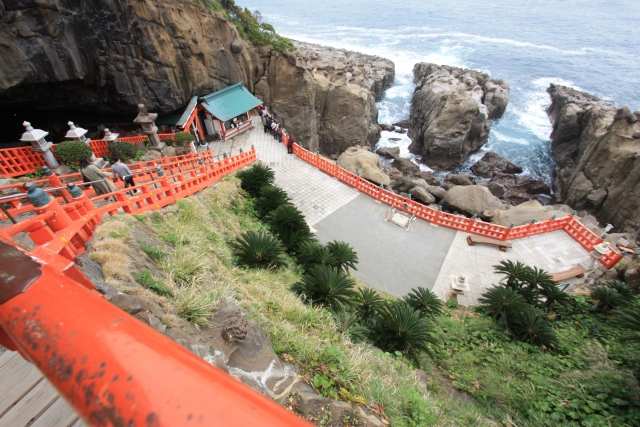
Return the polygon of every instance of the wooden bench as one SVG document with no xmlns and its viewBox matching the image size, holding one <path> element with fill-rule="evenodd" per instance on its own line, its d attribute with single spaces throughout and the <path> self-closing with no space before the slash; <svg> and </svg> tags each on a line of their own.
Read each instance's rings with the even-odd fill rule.
<svg viewBox="0 0 640 427">
<path fill-rule="evenodd" d="M 577 266 L 565 271 L 554 273 L 550 273 L 551 278 L 556 282 L 558 282 L 569 279 L 575 277 L 583 277 L 586 269 L 580 266 Z"/>
<path fill-rule="evenodd" d="M 512 244 L 510 242 L 493 239 L 476 235 L 468 235 L 467 240 L 469 246 L 473 246 L 476 243 L 481 243 L 498 246 L 499 250 L 506 253 L 507 248 L 512 248 Z"/>
</svg>

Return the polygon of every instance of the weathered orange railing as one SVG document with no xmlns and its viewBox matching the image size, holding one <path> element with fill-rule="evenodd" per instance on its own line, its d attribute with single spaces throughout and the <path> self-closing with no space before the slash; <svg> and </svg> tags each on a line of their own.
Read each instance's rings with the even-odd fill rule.
<svg viewBox="0 0 640 427">
<path fill-rule="evenodd" d="M 0 149 L 0 176 L 9 177 L 21 176 L 35 172 L 40 168 L 47 164 L 39 153 L 31 151 L 31 146 L 28 147 L 21 147 Z"/>
<path fill-rule="evenodd" d="M 394 193 L 372 183 L 346 170 L 335 163 L 319 155 L 314 154 L 294 143 L 294 152 L 299 158 L 383 203 L 401 210 L 434 224 L 499 240 L 510 240 L 558 230 L 563 230 L 588 251 L 592 253 L 595 245 L 602 243 L 603 239 L 596 235 L 577 220 L 572 215 L 558 219 L 553 219 L 512 227 L 507 227 L 440 211 Z M 613 249 L 609 254 L 600 257 L 599 261 L 608 268 L 613 267 L 623 256 Z M 286 145 L 286 137 L 283 141 Z"/>
<path fill-rule="evenodd" d="M 107 145 L 108 147 L 109 142 L 101 140 L 92 140 L 90 144 L 92 148 L 93 152 L 96 157 L 103 157 L 108 154 Z M 123 142 L 128 142 L 132 143 L 141 142 L 149 138 L 145 136 L 134 136 L 132 137 L 120 137 L 116 140 Z M 164 140 L 168 139 L 174 141 L 174 134 L 168 133 L 170 134 L 158 134 L 159 140 Z"/>
<path fill-rule="evenodd" d="M 89 197 L 93 191 L 86 191 L 76 196 L 62 186 L 62 180 L 73 179 L 82 182 L 78 173 L 60 177 L 53 175 L 44 180 L 35 181 L 34 185 L 43 185 L 44 190 L 51 189 L 60 192 L 43 206 L 35 206 L 29 202 L 25 192 L 3 198 L 2 202 L 9 203 L 11 207 L 3 212 L 3 218 L 13 219 L 15 223 L 3 230 L 10 237 L 22 232 L 27 233 L 36 246 L 43 246 L 53 253 L 59 254 L 72 261 L 75 256 L 84 252 L 84 244 L 90 240 L 94 229 L 102 220 L 105 215 L 114 215 L 120 211 L 134 214 L 162 208 L 209 186 L 231 173 L 255 161 L 256 157 L 255 150 L 251 150 L 217 162 L 209 152 L 174 157 L 170 160 L 165 157 L 155 162 L 144 162 L 130 166 L 133 172 L 150 179 L 145 182 L 127 189 L 121 188 L 112 193 L 101 195 L 96 199 L 115 198 L 116 202 L 110 202 L 97 207 Z M 18 222 L 15 218 L 27 212 L 33 212 L 34 216 Z M 10 186 L 0 187 L 0 190 L 18 190 L 21 184 L 15 184 Z M 127 193 L 140 188 L 141 193 L 129 197 Z"/>
<path fill-rule="evenodd" d="M 198 425 L 243 427 L 248 426 L 282 427 L 287 426 L 302 427 L 310 425 L 279 405 L 211 365 L 168 338 L 111 304 L 94 290 L 94 286 L 73 262 L 52 252 L 46 246 L 38 246 L 31 254 L 17 248 L 6 233 L 0 229 L 0 264 L 4 274 L 0 276 L 0 344 L 19 353 L 37 367 L 85 422 L 89 426 L 132 426 L 165 427 Z"/>
</svg>

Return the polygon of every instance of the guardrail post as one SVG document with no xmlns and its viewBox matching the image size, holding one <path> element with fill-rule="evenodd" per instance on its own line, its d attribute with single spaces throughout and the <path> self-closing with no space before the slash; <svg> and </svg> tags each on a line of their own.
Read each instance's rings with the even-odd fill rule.
<svg viewBox="0 0 640 427">
<path fill-rule="evenodd" d="M 58 176 L 51 171 L 48 167 L 44 166 L 42 170 L 49 182 L 51 187 L 62 187 L 63 185 Z M 60 192 L 63 197 L 67 203 L 73 197 L 68 193 L 66 189 L 61 189 Z"/>
</svg>

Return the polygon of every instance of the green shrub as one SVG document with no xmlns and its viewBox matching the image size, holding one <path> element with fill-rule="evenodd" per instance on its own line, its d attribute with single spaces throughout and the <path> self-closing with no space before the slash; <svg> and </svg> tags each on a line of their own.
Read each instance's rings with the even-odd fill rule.
<svg viewBox="0 0 640 427">
<path fill-rule="evenodd" d="M 346 311 L 344 307 L 340 307 L 338 310 L 333 312 L 336 328 L 339 333 L 345 333 L 350 337 L 353 342 L 365 342 L 370 332 L 368 328 L 359 324 L 359 319 L 357 315 Z"/>
<path fill-rule="evenodd" d="M 628 303 L 628 299 L 617 291 L 615 288 L 604 285 L 593 288 L 591 292 L 591 297 L 594 303 L 589 311 L 598 312 L 608 311 L 625 305 Z"/>
<path fill-rule="evenodd" d="M 637 304 L 633 306 L 616 312 L 615 311 L 617 324 L 621 328 L 635 333 L 624 337 L 621 339 L 624 341 L 640 342 L 640 305 Z"/>
<path fill-rule="evenodd" d="M 269 268 L 282 266 L 286 264 L 283 247 L 277 239 L 268 233 L 250 231 L 241 235 L 236 242 L 236 254 L 240 264 L 246 265 L 250 267 Z"/>
<path fill-rule="evenodd" d="M 530 305 L 529 307 L 515 314 L 513 318 L 513 331 L 515 335 L 519 340 L 533 345 L 542 346 L 549 348 L 554 348 L 558 346 L 558 340 L 555 333 L 548 320 L 545 313 L 541 310 Z"/>
<path fill-rule="evenodd" d="M 158 295 L 163 296 L 172 297 L 173 293 L 170 288 L 166 286 L 163 282 L 154 280 L 152 274 L 149 270 L 143 270 L 140 274 L 132 273 L 132 275 L 137 282 L 142 285 L 146 286 Z"/>
<path fill-rule="evenodd" d="M 374 317 L 384 306 L 384 301 L 378 292 L 371 288 L 360 288 L 354 298 L 354 305 L 360 317 L 361 321 L 366 321 Z"/>
<path fill-rule="evenodd" d="M 272 169 L 265 165 L 256 164 L 249 168 L 242 170 L 237 173 L 237 177 L 241 180 L 241 188 L 247 192 L 251 197 L 258 198 L 260 195 L 260 191 L 262 187 L 273 183 L 275 179 L 275 175 Z"/>
<path fill-rule="evenodd" d="M 302 213 L 293 205 L 283 205 L 278 208 L 269 214 L 267 218 L 269 227 L 274 233 L 279 235 L 286 231 L 302 231 L 309 232 L 310 230 Z"/>
<path fill-rule="evenodd" d="M 358 256 L 354 250 L 348 243 L 339 241 L 332 241 L 326 245 L 328 249 L 336 260 L 336 267 L 343 269 L 349 272 L 349 268 L 357 271 L 356 265 L 359 261 L 358 260 Z"/>
<path fill-rule="evenodd" d="M 91 147 L 87 144 L 81 141 L 65 141 L 55 146 L 54 153 L 55 155 L 62 164 L 69 165 L 78 165 L 80 158 L 90 159 L 93 154 Z"/>
<path fill-rule="evenodd" d="M 399 352 L 404 356 L 417 361 L 417 357 L 422 351 L 432 356 L 429 345 L 435 345 L 436 341 L 432 334 L 433 332 L 433 327 L 429 321 L 420 315 L 420 313 L 403 301 L 395 301 L 386 304 L 376 317 L 375 328 L 372 335 L 376 346 L 391 353 Z"/>
<path fill-rule="evenodd" d="M 134 144 L 127 142 L 117 141 L 113 141 L 107 146 L 107 150 L 111 159 L 115 157 L 120 157 L 121 161 L 124 162 L 129 161 L 135 159 L 137 154 L 139 150 Z"/>
<path fill-rule="evenodd" d="M 414 309 L 420 312 L 421 316 L 426 317 L 432 317 L 436 315 L 442 314 L 443 304 L 441 300 L 429 289 L 419 287 L 416 289 L 412 289 L 411 293 L 404 297 L 404 300 Z"/>
<path fill-rule="evenodd" d="M 294 284 L 291 289 L 299 295 L 303 295 L 313 303 L 327 307 L 334 311 L 338 311 L 343 306 L 350 306 L 355 293 L 353 289 L 355 285 L 353 279 L 348 276 L 343 272 L 333 267 L 319 265 L 315 265 L 303 276 L 301 281 Z"/>
<path fill-rule="evenodd" d="M 492 317 L 496 321 L 501 319 L 509 330 L 510 328 L 510 322 L 512 317 L 517 313 L 530 307 L 525 298 L 512 288 L 507 288 L 500 286 L 492 288 L 481 297 L 478 301 L 480 304 L 479 309 Z"/>
<path fill-rule="evenodd" d="M 254 206 L 259 218 L 263 219 L 270 213 L 282 205 L 292 203 L 285 191 L 273 185 L 265 185 L 260 190 L 260 197 L 254 201 Z"/>
<path fill-rule="evenodd" d="M 188 146 L 191 142 L 195 140 L 194 136 L 191 134 L 187 132 L 178 132 L 174 134 L 174 141 L 175 139 L 174 145 L 178 147 L 184 147 Z"/>
</svg>

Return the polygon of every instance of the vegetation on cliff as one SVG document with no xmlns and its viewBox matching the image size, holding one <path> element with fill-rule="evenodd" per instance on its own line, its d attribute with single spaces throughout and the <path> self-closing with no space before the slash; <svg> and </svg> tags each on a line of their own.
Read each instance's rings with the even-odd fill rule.
<svg viewBox="0 0 640 427">
<path fill-rule="evenodd" d="M 345 271 L 357 267 L 357 259 L 337 242 L 331 247 L 307 241 L 278 254 L 278 262 L 269 268 L 250 268 L 239 254 L 238 238 L 249 233 L 279 237 L 269 223 L 270 212 L 290 201 L 281 194 L 263 205 L 260 222 L 256 207 L 259 201 L 242 190 L 238 179 L 230 176 L 216 186 L 164 209 L 138 216 L 117 215 L 105 221 L 95 232 L 102 237 L 91 257 L 102 265 L 107 282 L 124 292 L 135 292 L 124 286 L 134 272 L 138 282 L 148 288 L 140 297 L 160 300 L 167 315 L 160 320 L 171 327 L 184 319 L 198 325 L 205 325 L 219 302 L 234 300 L 246 314 L 260 322 L 280 358 L 298 367 L 300 377 L 324 395 L 363 405 L 392 426 L 455 425 L 480 426 L 559 426 L 632 426 L 640 422 L 640 391 L 634 374 L 640 362 L 640 343 L 621 340 L 632 334 L 617 327 L 618 318 L 610 311 L 592 311 L 594 304 L 589 297 L 568 298 L 565 305 L 556 305 L 547 315 L 558 340 L 554 351 L 530 344 L 505 333 L 505 325 L 482 312 L 451 304 L 440 305 L 422 290 L 417 290 L 403 302 L 367 287 Z M 422 312 L 428 317 L 430 358 L 424 351 L 415 353 L 417 363 L 403 356 L 407 346 L 394 347 L 388 334 L 373 338 L 364 326 L 382 310 L 387 314 L 377 316 L 380 330 L 392 331 L 399 314 L 415 323 L 423 318 L 415 313 Z M 313 296 L 305 300 L 290 290 L 312 270 L 311 265 L 334 269 L 348 284 L 350 303 L 328 309 L 324 299 Z M 134 225 L 150 230 L 163 246 L 139 245 L 133 232 Z M 638 322 L 632 310 L 638 304 L 633 295 L 627 307 L 630 328 Z M 136 264 L 139 256 L 149 257 L 145 266 L 154 265 L 148 273 Z M 424 369 L 426 375 L 415 370 L 418 365 Z"/>
<path fill-rule="evenodd" d="M 209 10 L 221 13 L 235 25 L 239 32 L 240 36 L 250 41 L 257 46 L 270 45 L 280 52 L 286 55 L 289 50 L 295 50 L 295 47 L 290 40 L 277 34 L 273 26 L 268 23 L 262 21 L 262 17 L 259 11 L 252 12 L 247 8 L 243 8 L 236 5 L 234 0 L 201 0 Z"/>
</svg>

